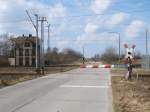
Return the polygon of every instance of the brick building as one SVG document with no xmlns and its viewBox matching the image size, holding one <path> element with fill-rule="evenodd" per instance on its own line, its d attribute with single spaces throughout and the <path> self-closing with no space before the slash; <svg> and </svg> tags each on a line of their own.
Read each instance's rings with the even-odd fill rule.
<svg viewBox="0 0 150 112">
<path fill-rule="evenodd" d="M 36 37 L 35 37 L 30 34 L 29 36 L 20 36 L 11 40 L 13 41 L 15 48 L 14 52 L 15 64 L 17 66 L 35 66 L 36 62 Z"/>
</svg>

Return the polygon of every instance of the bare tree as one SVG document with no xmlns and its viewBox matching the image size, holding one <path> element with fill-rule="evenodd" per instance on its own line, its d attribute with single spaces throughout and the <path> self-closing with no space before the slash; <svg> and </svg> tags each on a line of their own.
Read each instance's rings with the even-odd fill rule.
<svg viewBox="0 0 150 112">
<path fill-rule="evenodd" d="M 115 48 L 111 47 L 107 47 L 109 48 L 106 48 L 105 52 L 101 55 L 101 61 L 107 62 L 108 63 L 112 63 L 117 62 L 119 57 L 117 53 Z"/>
<path fill-rule="evenodd" d="M 4 34 L 0 35 L 0 55 L 3 56 L 10 56 L 12 45 L 11 40 L 12 36 L 10 36 L 7 34 Z"/>
<path fill-rule="evenodd" d="M 12 44 L 11 40 L 12 36 L 10 36 L 7 34 L 1 34 L 0 37 L 0 66 L 8 66 L 9 65 L 8 58 L 11 56 L 12 52 Z"/>
<path fill-rule="evenodd" d="M 66 64 L 71 63 L 75 61 L 76 61 L 82 57 L 82 55 L 78 52 L 74 51 L 73 49 L 67 48 L 63 50 L 60 52 L 59 53 L 57 48 L 53 48 L 52 50 L 45 54 L 46 63 L 47 65 L 52 64 Z"/>
</svg>

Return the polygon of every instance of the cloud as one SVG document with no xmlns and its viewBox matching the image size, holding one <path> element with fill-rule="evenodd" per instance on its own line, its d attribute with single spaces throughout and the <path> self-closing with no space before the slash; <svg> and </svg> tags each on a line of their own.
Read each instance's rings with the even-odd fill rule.
<svg viewBox="0 0 150 112">
<path fill-rule="evenodd" d="M 105 23 L 108 28 L 112 28 L 120 24 L 126 20 L 128 19 L 129 15 L 127 13 L 121 12 L 120 12 L 113 14 L 108 20 L 107 19 Z"/>
<path fill-rule="evenodd" d="M 60 17 L 65 17 L 67 12 L 66 8 L 60 3 L 56 4 L 54 6 L 50 7 L 50 13 L 49 17 L 55 18 Z"/>
<path fill-rule="evenodd" d="M 48 22 L 51 24 L 51 36 L 59 36 L 64 32 L 66 31 L 67 27 L 66 21 L 65 19 L 67 15 L 68 11 L 67 13 L 67 8 L 61 3 L 57 2 L 59 3 L 56 3 L 53 5 L 52 6 L 50 5 L 41 4 L 41 6 L 38 6 L 42 8 L 36 8 L 38 9 L 34 11 L 36 11 L 41 15 L 47 17 Z"/>
<path fill-rule="evenodd" d="M 4 1 L 0 1 L 0 3 L 2 7 L 0 7 L 0 15 L 1 13 L 0 18 L 1 27 L 0 29 L 3 29 L 3 32 L 0 33 L 2 33 L 9 32 L 7 33 L 17 34 L 24 33 L 29 32 L 27 33 L 31 33 L 35 32 L 31 29 L 32 25 L 27 24 L 29 23 L 25 10 L 28 9 L 34 8 L 41 5 L 39 2 L 32 0 L 31 1 L 27 0 L 6 0 Z M 25 27 L 29 26 L 31 27 L 29 27 L 28 28 L 28 29 Z"/>
<path fill-rule="evenodd" d="M 127 20 L 129 16 L 127 13 L 121 12 L 117 12 L 119 13 L 116 13 L 112 15 L 103 16 L 99 17 L 91 18 L 87 20 L 87 24 L 85 25 L 84 32 L 80 35 L 77 37 L 77 42 L 80 46 L 80 44 L 85 44 L 101 42 L 112 42 L 112 43 L 118 40 L 118 38 L 116 38 L 116 35 L 108 34 L 107 32 L 103 32 L 102 34 L 101 30 L 103 31 L 104 29 L 109 30 L 114 28 L 115 27 L 116 27 Z"/>
<path fill-rule="evenodd" d="M 61 50 L 68 47 L 70 44 L 70 42 L 66 40 L 67 41 L 61 41 L 57 42 L 57 47 L 61 49 Z"/>
<path fill-rule="evenodd" d="M 116 35 L 113 35 L 109 33 L 105 32 L 101 33 L 90 33 L 92 34 L 85 33 L 77 37 L 77 39 L 76 44 L 79 45 L 91 44 L 96 43 L 94 44 L 99 43 L 112 43 L 112 44 L 116 42 L 118 39 L 117 37 L 116 39 Z"/>
<path fill-rule="evenodd" d="M 68 29 L 66 23 L 67 23 L 64 19 L 67 14 L 68 13 L 66 8 L 63 4 L 59 3 L 59 2 L 52 5 L 48 4 L 46 4 L 37 0 L 0 0 L 1 7 L 0 8 L 0 32 L 1 34 L 6 33 L 8 33 L 15 36 L 16 37 L 19 35 L 25 34 L 26 35 L 31 34 L 36 35 L 36 34 L 35 30 L 28 17 L 25 11 L 26 10 L 28 10 L 33 21 L 35 22 L 35 18 L 34 14 L 39 14 L 37 15 L 47 17 L 47 19 L 50 23 L 51 24 L 58 24 L 55 26 L 51 25 L 51 33 L 50 35 L 51 37 L 58 36 L 60 37 L 60 35 L 63 36 L 63 33 Z M 63 48 L 68 46 L 69 42 L 60 42 L 58 41 L 54 44 L 60 48 L 64 47 Z M 47 43 L 47 29 L 45 26 L 45 36 L 44 45 L 46 49 Z M 39 25 L 39 36 L 41 35 L 40 32 L 40 22 Z M 46 22 L 45 25 L 46 27 Z"/>
<path fill-rule="evenodd" d="M 32 33 L 33 35 L 35 34 L 35 30 L 33 27 L 33 26 L 29 20 L 29 19 L 25 11 L 27 8 L 30 13 L 30 14 L 34 21 L 35 19 L 35 18 L 34 14 L 37 13 L 40 15 L 38 16 L 46 16 L 50 22 L 56 22 L 56 18 L 59 17 L 64 17 L 67 13 L 67 11 L 65 7 L 60 3 L 55 3 L 55 4 L 51 6 L 42 2 L 35 0 L 0 0 L 1 7 L 0 8 L 0 33 L 5 33 L 7 32 L 12 34 L 16 34 L 20 35 L 24 33 L 25 34 L 27 34 Z M 62 32 L 62 25 L 60 25 L 61 28 L 59 28 Z M 63 22 L 60 23 L 63 24 Z"/>
<path fill-rule="evenodd" d="M 92 23 L 88 23 L 85 28 L 85 32 L 88 33 L 94 33 L 98 28 L 98 26 Z"/>
<path fill-rule="evenodd" d="M 108 9 L 112 2 L 112 0 L 93 0 L 91 3 L 91 7 L 90 5 L 91 10 L 95 13 L 102 13 Z"/>
<path fill-rule="evenodd" d="M 91 18 L 91 17 L 87 19 L 87 22 L 85 28 L 85 32 L 89 32 L 92 33 L 93 31 L 93 33 L 100 30 L 109 30 L 114 28 L 127 21 L 129 17 L 130 17 L 128 13 L 120 12 L 116 12 L 118 13 L 115 13 L 111 15 L 106 15 L 94 17 Z"/>
<path fill-rule="evenodd" d="M 134 38 L 138 36 L 142 29 L 144 28 L 145 24 L 143 21 L 139 20 L 135 20 L 131 22 L 129 26 L 125 29 L 125 33 L 126 37 L 130 38 Z"/>
</svg>

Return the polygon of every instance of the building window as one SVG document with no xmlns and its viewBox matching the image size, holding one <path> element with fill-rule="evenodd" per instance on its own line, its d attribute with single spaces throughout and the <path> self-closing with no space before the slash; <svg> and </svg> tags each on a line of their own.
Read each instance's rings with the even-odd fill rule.
<svg viewBox="0 0 150 112">
<path fill-rule="evenodd" d="M 19 48 L 19 56 L 23 56 L 23 49 Z"/>
<path fill-rule="evenodd" d="M 32 43 L 32 47 L 35 48 L 36 48 L 36 44 L 34 43 Z"/>
<path fill-rule="evenodd" d="M 25 42 L 25 47 L 30 47 L 30 43 L 29 42 Z"/>
<path fill-rule="evenodd" d="M 19 58 L 19 66 L 23 66 L 23 58 Z"/>
<path fill-rule="evenodd" d="M 29 66 L 29 58 L 25 58 L 25 66 Z"/>
<path fill-rule="evenodd" d="M 25 56 L 29 56 L 29 49 L 26 49 L 25 52 Z"/>
<path fill-rule="evenodd" d="M 32 51 L 32 56 L 35 56 L 36 53 L 34 48 Z"/>
</svg>

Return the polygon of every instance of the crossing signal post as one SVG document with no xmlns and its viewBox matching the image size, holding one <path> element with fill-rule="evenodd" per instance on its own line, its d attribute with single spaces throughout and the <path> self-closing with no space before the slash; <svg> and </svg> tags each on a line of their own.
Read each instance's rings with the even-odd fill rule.
<svg viewBox="0 0 150 112">
<path fill-rule="evenodd" d="M 133 44 L 131 48 L 129 48 L 127 44 L 124 44 L 124 46 L 126 50 L 125 61 L 127 65 L 128 71 L 126 75 L 125 74 L 125 78 L 129 80 L 130 78 L 131 80 L 132 72 L 133 65 L 134 55 L 134 50 L 136 46 L 134 45 Z"/>
</svg>

